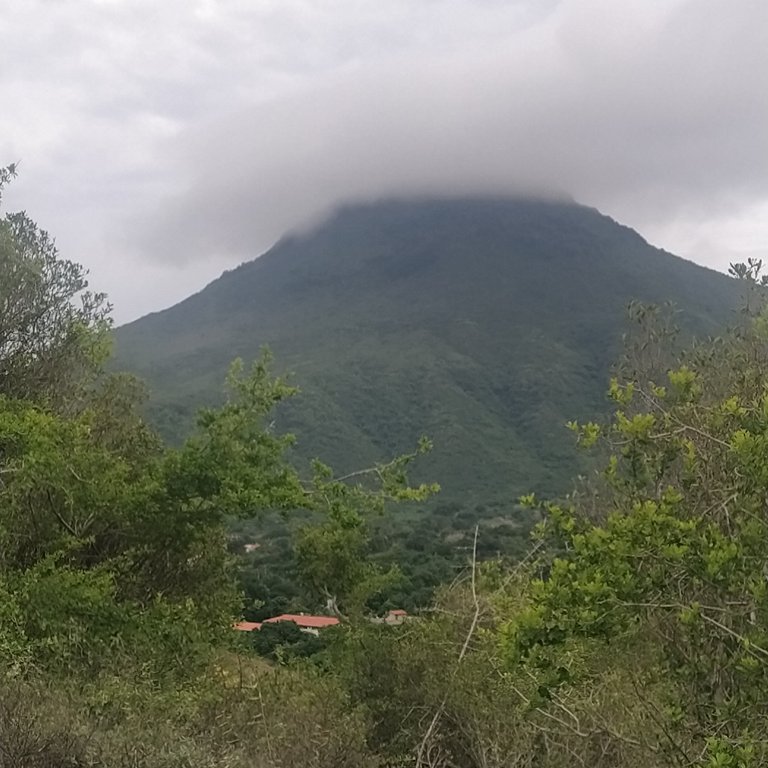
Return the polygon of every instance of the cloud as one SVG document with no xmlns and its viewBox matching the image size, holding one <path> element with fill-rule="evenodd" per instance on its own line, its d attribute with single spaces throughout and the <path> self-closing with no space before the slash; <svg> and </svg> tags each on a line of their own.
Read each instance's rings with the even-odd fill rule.
<svg viewBox="0 0 768 768">
<path fill-rule="evenodd" d="M 175 258 L 192 259 L 227 253 L 246 258 L 285 230 L 338 202 L 401 193 L 457 194 L 490 191 L 561 190 L 624 218 L 662 228 L 675 218 L 737 215 L 747 203 L 768 198 L 768 90 L 756 87 L 755 77 L 768 70 L 768 51 L 761 34 L 768 26 L 768 4 L 707 0 L 680 3 L 614 2 L 606 0 L 562 2 L 551 15 L 482 47 L 467 45 L 458 52 L 410 52 L 394 59 L 333 73 L 288 96 L 233 112 L 185 135 L 170 154 L 173 175 L 187 178 L 183 189 L 164 203 L 161 214 L 143 231 L 142 244 Z"/>
<path fill-rule="evenodd" d="M 461 0 L 328 0 L 322 3 L 305 0 L 34 0 L 9 6 L 0 23 L 0 101 L 0 162 L 22 159 L 22 176 L 6 197 L 11 207 L 26 207 L 56 234 L 63 251 L 91 266 L 96 287 L 107 287 L 124 319 L 178 300 L 231 264 L 258 255 L 283 233 L 341 202 L 394 194 L 547 191 L 565 192 L 639 229 L 657 243 L 720 267 L 768 238 L 763 212 L 768 204 L 768 90 L 760 86 L 768 61 L 763 32 L 768 26 L 768 5 L 761 0 Z"/>
</svg>

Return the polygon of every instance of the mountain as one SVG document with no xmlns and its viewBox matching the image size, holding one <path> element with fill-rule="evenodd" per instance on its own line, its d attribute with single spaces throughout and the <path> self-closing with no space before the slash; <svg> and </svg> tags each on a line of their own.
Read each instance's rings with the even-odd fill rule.
<svg viewBox="0 0 768 768">
<path fill-rule="evenodd" d="M 278 370 L 291 372 L 303 394 L 277 414 L 277 428 L 296 432 L 300 457 L 318 456 L 343 471 L 410 449 L 422 433 L 433 439 L 436 449 L 422 464 L 422 474 L 443 484 L 445 498 L 477 501 L 512 497 L 529 490 L 551 493 L 564 490 L 580 461 L 563 426 L 567 420 L 593 417 L 603 411 L 610 366 L 619 353 L 626 307 L 631 298 L 654 302 L 672 301 L 683 311 L 687 328 L 704 335 L 726 324 L 740 294 L 736 281 L 650 246 L 639 234 L 590 208 L 568 202 L 485 198 L 398 200 L 345 207 L 311 230 L 287 236 L 264 255 L 231 271 L 176 306 L 117 329 L 117 365 L 147 379 L 153 392 L 149 415 L 165 435 L 176 440 L 189 426 L 195 407 L 220 400 L 224 375 L 233 357 L 255 358 L 264 344 L 272 349 Z"/>
</svg>

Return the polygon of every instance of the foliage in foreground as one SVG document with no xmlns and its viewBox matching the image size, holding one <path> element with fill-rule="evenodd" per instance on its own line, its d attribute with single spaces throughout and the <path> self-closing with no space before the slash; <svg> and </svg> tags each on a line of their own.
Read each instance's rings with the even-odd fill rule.
<svg viewBox="0 0 768 768">
<path fill-rule="evenodd" d="M 645 661 L 640 669 L 625 661 L 624 672 L 632 675 L 636 709 L 660 725 L 653 741 L 639 731 L 631 735 L 667 765 L 762 765 L 768 763 L 768 514 L 768 317 L 759 263 L 733 268 L 750 290 L 743 324 L 725 337 L 694 347 L 671 364 L 664 358 L 670 351 L 653 343 L 654 327 L 629 359 L 640 365 L 611 383 L 610 394 L 617 408 L 609 426 L 573 425 L 583 443 L 605 442 L 609 456 L 602 483 L 589 494 L 575 497 L 568 505 L 549 505 L 544 533 L 554 556 L 542 577 L 531 583 L 528 607 L 509 622 L 503 634 L 503 650 L 510 661 L 535 670 L 547 698 L 571 684 L 583 685 L 588 677 L 580 667 L 585 657 L 607 658 L 619 648 Z M 653 690 L 664 691 L 658 698 L 648 694 Z"/>
<path fill-rule="evenodd" d="M 739 270 L 748 292 L 748 303 L 736 329 L 677 354 L 654 309 L 633 308 L 641 329 L 609 391 L 616 410 L 609 424 L 572 424 L 583 445 L 600 449 L 606 469 L 564 503 L 541 505 L 545 516 L 532 557 L 515 569 L 474 564 L 466 581 L 443 594 L 433 618 L 405 625 L 396 633 L 363 627 L 349 632 L 331 662 L 354 703 L 367 714 L 369 746 L 390 765 L 497 767 L 574 765 L 637 768 L 665 765 L 744 768 L 768 765 L 768 545 L 768 311 L 757 262 Z"/>
<path fill-rule="evenodd" d="M 210 729 L 195 724 L 212 701 L 231 708 L 232 723 L 222 726 L 222 755 L 235 720 L 253 721 L 255 703 L 244 694 L 240 703 L 215 667 L 217 656 L 233 641 L 231 625 L 240 608 L 233 563 L 226 546 L 226 522 L 234 517 L 252 517 L 269 510 L 309 510 L 320 522 L 302 533 L 300 549 L 305 584 L 340 611 L 355 612 L 385 573 L 366 560 L 366 518 L 391 499 L 423 499 L 434 487 L 409 487 L 406 471 L 411 460 L 430 446 L 423 442 L 415 453 L 339 480 L 319 461 L 306 482 L 284 456 L 293 438 L 274 434 L 270 426 L 271 409 L 294 391 L 270 374 L 266 355 L 247 372 L 236 363 L 229 378 L 229 397 L 222 407 L 200 413 L 196 432 L 180 448 L 166 449 L 141 419 L 142 386 L 129 376 L 104 374 L 109 311 L 102 296 L 89 294 L 83 268 L 60 257 L 52 239 L 24 214 L 6 214 L 0 221 L 0 510 L 0 693 L 3 701 L 47 702 L 45 706 L 7 706 L 0 714 L 0 749 L 8 765 L 130 765 L 245 764 L 245 756 L 218 761 L 215 743 L 205 742 L 209 757 L 198 760 L 196 738 Z M 299 741 L 293 724 L 273 722 L 265 743 L 265 766 L 284 759 L 270 756 L 269 742 L 309 766 L 318 755 L 355 754 L 329 726 L 323 726 L 321 738 Z M 304 710 L 341 723 L 355 715 L 334 709 L 331 699 L 344 700 L 331 681 L 305 684 Z M 158 742 L 157 754 L 125 753 L 132 726 L 136 744 Z M 275 712 L 298 706 L 281 688 L 269 704 Z M 0 191 L 15 173 L 10 167 L 0 172 Z M 114 749 L 98 746 L 116 733 Z M 293 692 L 289 676 L 275 684 Z"/>
</svg>

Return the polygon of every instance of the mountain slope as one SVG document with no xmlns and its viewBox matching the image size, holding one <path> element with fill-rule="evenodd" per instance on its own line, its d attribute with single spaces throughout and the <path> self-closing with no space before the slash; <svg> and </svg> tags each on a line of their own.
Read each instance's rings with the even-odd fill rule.
<svg viewBox="0 0 768 768">
<path fill-rule="evenodd" d="M 345 208 L 308 233 L 286 237 L 263 256 L 221 276 L 201 292 L 166 311 L 148 316 L 117 330 L 118 365 L 147 378 L 154 393 L 150 414 L 171 438 L 187 427 L 194 407 L 220 398 L 226 368 L 233 357 L 254 358 L 262 345 L 270 345 L 280 369 L 293 372 L 303 395 L 278 415 L 278 427 L 297 432 L 300 455 L 321 457 L 343 470 L 410 449 L 421 433 L 435 440 L 435 453 L 424 463 L 423 472 L 442 483 L 447 497 L 473 499 L 514 496 L 526 490 L 561 491 L 579 463 L 562 426 L 567 419 L 593 416 L 603 408 L 609 367 L 617 355 L 628 300 L 673 301 L 684 311 L 688 326 L 699 334 L 714 331 L 727 321 L 739 291 L 732 280 L 649 246 L 637 233 L 586 207 L 568 203 L 499 199 L 393 201 Z"/>
</svg>

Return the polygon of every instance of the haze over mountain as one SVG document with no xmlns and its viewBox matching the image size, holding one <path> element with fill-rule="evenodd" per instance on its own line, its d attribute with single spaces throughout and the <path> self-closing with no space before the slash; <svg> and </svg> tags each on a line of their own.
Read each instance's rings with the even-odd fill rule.
<svg viewBox="0 0 768 768">
<path fill-rule="evenodd" d="M 229 272 L 180 304 L 117 330 L 117 364 L 148 379 L 152 392 L 150 417 L 173 440 L 185 431 L 197 406 L 220 400 L 228 364 L 237 356 L 252 360 L 266 344 L 273 350 L 278 370 L 292 372 L 302 394 L 278 414 L 276 429 L 296 432 L 301 457 L 318 456 L 345 471 L 410 449 L 422 433 L 433 439 L 436 449 L 423 463 L 421 474 L 442 484 L 446 498 L 474 499 L 511 498 L 530 490 L 553 493 L 564 490 L 580 463 L 564 429 L 566 420 L 593 417 L 603 410 L 610 367 L 618 355 L 628 301 L 674 302 L 682 311 L 687 328 L 704 335 L 725 325 L 740 293 L 733 280 L 650 246 L 640 235 L 587 207 L 573 203 L 503 198 L 393 200 L 344 208 L 311 230 L 286 236 L 264 255 Z"/>
</svg>

